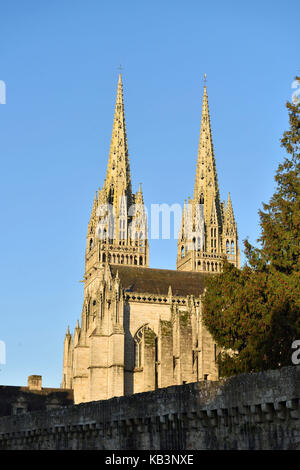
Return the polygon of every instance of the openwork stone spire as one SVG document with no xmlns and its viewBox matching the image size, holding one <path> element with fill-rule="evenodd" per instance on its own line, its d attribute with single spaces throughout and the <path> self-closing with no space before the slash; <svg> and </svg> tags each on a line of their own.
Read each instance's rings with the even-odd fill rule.
<svg viewBox="0 0 300 470">
<path fill-rule="evenodd" d="M 216 168 L 212 136 L 209 111 L 207 92 L 206 86 L 204 86 L 202 113 L 201 125 L 196 172 L 194 191 L 194 202 L 197 204 L 204 203 L 204 212 L 205 222 L 208 223 L 213 201 L 215 201 L 218 217 L 220 217 L 220 203 L 219 192 Z"/>
<path fill-rule="evenodd" d="M 106 177 L 103 189 L 104 190 L 109 203 L 114 205 L 114 206 L 118 211 L 118 203 L 121 195 L 125 194 L 130 205 L 132 201 L 132 195 L 131 180 L 126 130 L 122 79 L 121 74 L 119 74 L 117 93 L 112 134 L 109 157 Z"/>
<path fill-rule="evenodd" d="M 200 135 L 197 161 L 193 200 L 189 200 L 188 206 L 184 207 L 182 224 L 178 241 L 177 269 L 191 271 L 220 271 L 222 266 L 222 258 L 226 256 L 239 268 L 239 255 L 236 223 L 232 222 L 233 212 L 230 197 L 225 215 L 225 205 L 220 203 L 220 199 L 216 167 L 213 144 L 206 85 L 204 89 Z M 231 226 L 230 240 L 225 236 L 224 229 L 225 224 L 227 229 Z"/>
<path fill-rule="evenodd" d="M 102 263 L 143 266 L 148 266 L 148 230 L 147 219 L 143 204 L 143 198 L 141 186 L 136 194 L 132 193 L 131 179 L 125 119 L 122 78 L 120 73 L 118 83 L 112 134 L 106 176 L 103 186 L 96 194 L 88 228 L 86 258 L 86 273 L 94 269 L 96 265 Z"/>
</svg>

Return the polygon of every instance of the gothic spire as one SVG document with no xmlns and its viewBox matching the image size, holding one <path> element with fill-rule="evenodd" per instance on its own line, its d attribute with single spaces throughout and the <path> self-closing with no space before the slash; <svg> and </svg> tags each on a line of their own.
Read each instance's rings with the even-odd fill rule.
<svg viewBox="0 0 300 470">
<path fill-rule="evenodd" d="M 226 208 L 225 219 L 225 234 L 228 235 L 232 234 L 233 236 L 236 232 L 236 224 L 233 209 L 231 200 L 230 193 L 228 195 L 228 199 Z"/>
<path fill-rule="evenodd" d="M 235 222 L 235 220 L 233 210 L 230 194 L 230 191 L 228 194 L 228 198 L 226 210 L 226 219 Z"/>
<path fill-rule="evenodd" d="M 201 124 L 197 163 L 194 191 L 194 196 L 193 201 L 197 204 L 201 203 L 204 204 L 204 215 L 206 223 L 208 222 L 212 205 L 212 201 L 215 200 L 217 204 L 217 210 L 218 212 L 219 198 L 219 193 L 216 168 L 213 145 L 211 128 L 209 110 L 206 84 L 204 88 Z"/>
<path fill-rule="evenodd" d="M 107 172 L 104 187 L 108 201 L 116 207 L 118 206 L 119 197 L 122 195 L 124 190 L 130 204 L 132 191 L 131 188 L 131 181 L 129 161 L 127 141 L 125 118 L 123 95 L 123 89 L 121 73 L 120 72 L 118 81 L 117 94 L 112 134 Z"/>
</svg>

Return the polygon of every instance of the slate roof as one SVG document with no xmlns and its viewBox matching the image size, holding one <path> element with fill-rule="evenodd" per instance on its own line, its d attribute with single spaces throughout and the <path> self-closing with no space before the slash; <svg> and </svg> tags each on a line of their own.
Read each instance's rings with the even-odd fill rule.
<svg viewBox="0 0 300 470">
<path fill-rule="evenodd" d="M 205 279 L 212 274 L 208 274 L 194 272 L 171 270 L 146 268 L 138 267 L 132 267 L 116 265 L 111 265 L 111 269 L 114 276 L 115 276 L 117 271 L 123 288 L 128 292 L 141 293 L 146 293 L 164 296 L 168 295 L 169 286 L 171 285 L 173 295 L 178 296 L 184 296 L 191 295 L 198 296 L 203 293 L 205 285 Z"/>
<path fill-rule="evenodd" d="M 73 397 L 73 390 L 58 388 L 43 388 L 40 390 L 29 390 L 29 387 L 23 386 L 12 386 L 0 385 L 0 417 L 10 415 L 12 414 L 12 407 L 20 398 L 24 399 L 27 405 L 27 411 L 32 412 L 30 411 L 44 410 L 46 409 L 46 405 L 49 400 L 56 399 L 62 407 L 74 404 Z"/>
</svg>

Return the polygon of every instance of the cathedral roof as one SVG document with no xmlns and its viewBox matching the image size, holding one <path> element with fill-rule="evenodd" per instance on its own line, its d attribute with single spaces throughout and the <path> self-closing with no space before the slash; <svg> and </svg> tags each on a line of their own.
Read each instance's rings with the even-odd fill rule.
<svg viewBox="0 0 300 470">
<path fill-rule="evenodd" d="M 116 265 L 111 265 L 112 274 L 115 276 L 118 270 L 118 272 L 122 287 L 128 292 L 142 293 L 146 293 L 164 296 L 168 296 L 169 285 L 171 287 L 173 296 L 184 296 L 191 295 L 198 296 L 203 293 L 205 285 L 205 279 L 209 274 L 194 272 L 171 270 L 146 268 L 138 267 L 131 267 Z"/>
</svg>

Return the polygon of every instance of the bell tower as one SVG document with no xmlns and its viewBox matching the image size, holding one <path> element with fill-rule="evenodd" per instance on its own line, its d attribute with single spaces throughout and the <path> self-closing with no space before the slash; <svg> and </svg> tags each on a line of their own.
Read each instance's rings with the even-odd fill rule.
<svg viewBox="0 0 300 470">
<path fill-rule="evenodd" d="M 141 185 L 136 193 L 132 192 L 127 142 L 123 96 L 122 77 L 119 75 L 112 135 L 106 176 L 103 186 L 96 191 L 88 227 L 85 260 L 84 289 L 84 298 L 80 324 L 78 320 L 73 336 L 67 331 L 64 348 L 63 387 L 72 386 L 76 403 L 124 395 L 124 338 L 123 315 L 124 309 L 122 292 L 118 275 L 112 278 L 110 265 L 123 265 L 139 267 L 148 267 L 148 229 Z"/>
<path fill-rule="evenodd" d="M 181 227 L 178 240 L 177 269 L 186 271 L 217 272 L 221 270 L 223 257 L 227 256 L 228 260 L 238 267 L 240 266 L 237 229 L 234 217 L 230 195 L 226 209 L 225 202 L 220 201 L 219 189 L 212 137 L 206 84 L 204 88 L 201 125 L 193 199 L 189 199 L 184 205 Z"/>
<path fill-rule="evenodd" d="M 124 110 L 122 77 L 120 73 L 118 84 L 113 126 L 106 177 L 102 188 L 97 191 L 95 196 L 90 220 L 88 226 L 86 253 L 86 272 L 93 268 L 95 263 L 102 263 L 117 264 L 148 267 L 149 260 L 148 233 L 147 217 L 145 211 L 141 183 L 137 193 L 132 193 L 131 179 Z"/>
</svg>

